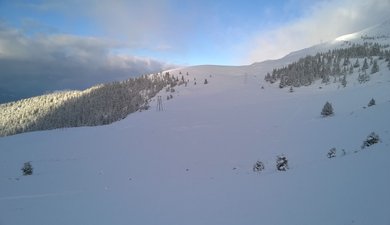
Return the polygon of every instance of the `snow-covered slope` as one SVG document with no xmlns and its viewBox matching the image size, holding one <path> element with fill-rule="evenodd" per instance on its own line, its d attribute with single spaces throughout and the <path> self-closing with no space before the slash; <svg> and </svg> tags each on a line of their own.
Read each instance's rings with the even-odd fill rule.
<svg viewBox="0 0 390 225">
<path fill-rule="evenodd" d="M 164 225 L 250 225 L 254 224 L 281 225 L 321 224 L 328 225 L 365 225 L 369 224 L 386 225 L 390 224 L 390 165 L 389 161 L 390 127 L 390 72 L 383 60 L 379 62 L 379 72 L 372 74 L 369 82 L 361 84 L 357 81 L 358 71 L 347 77 L 347 87 L 343 89 L 339 83 L 324 85 L 318 82 L 310 86 L 297 88 L 292 92 L 264 82 L 264 74 L 276 67 L 287 64 L 298 55 L 304 56 L 310 51 L 306 49 L 281 59 L 239 67 L 215 66 L 196 66 L 169 71 L 176 76 L 182 75 L 189 83 L 176 88 L 174 93 L 161 91 L 164 111 L 156 111 L 157 99 L 153 99 L 150 110 L 131 114 L 125 119 L 107 126 L 72 128 L 27 133 L 0 138 L 0 225 L 49 224 L 64 225 L 75 224 L 92 225 L 121 224 Z M 276 170 L 275 157 L 283 153 L 288 158 L 290 170 L 284 172 Z M 361 150 L 362 143 L 371 132 L 378 134 L 382 142 Z M 324 118 L 319 115 L 326 100 L 333 104 L 335 115 Z M 21 168 L 25 162 L 31 162 L 34 170 L 32 176 L 22 176 Z M 266 169 L 259 173 L 253 172 L 252 167 L 258 159 L 264 163 Z M 337 157 L 329 159 L 326 154 L 334 146 L 337 150 Z M 371 98 L 375 99 L 377 105 L 366 107 Z M 166 100 L 172 93 L 173 99 Z"/>
<path fill-rule="evenodd" d="M 298 224 L 367 224 L 386 225 L 390 223 L 390 184 L 389 165 L 390 122 L 387 118 L 390 110 L 390 72 L 382 63 L 379 73 L 373 74 L 369 83 L 357 84 L 357 74 L 349 76 L 347 88 L 340 88 L 338 84 L 330 84 L 319 89 L 320 84 L 298 88 L 292 93 L 267 84 L 261 89 L 259 84 L 264 78 L 252 75 L 245 76 L 209 74 L 190 68 L 181 72 L 191 82 L 176 89 L 173 100 L 165 100 L 168 93 L 162 92 L 164 111 L 157 111 L 155 99 L 150 110 L 129 115 L 126 119 L 107 126 L 62 129 L 58 130 L 28 133 L 0 138 L 0 224 L 51 224 L 62 225 L 77 224 L 90 225 L 109 224 L 177 225 Z M 382 142 L 361 151 L 362 141 L 372 132 L 377 132 Z M 290 169 L 285 172 L 276 171 L 275 156 L 283 154 L 288 157 Z M 326 100 L 333 104 L 335 115 L 324 119 L 319 115 Z M 34 171 L 33 176 L 22 176 L 20 169 L 26 161 L 31 161 Z M 251 168 L 258 159 L 265 163 L 265 170 L 255 174 Z M 336 147 L 338 156 L 329 160 L 326 155 L 331 147 Z M 372 97 L 377 101 L 375 106 L 365 107 Z M 208 79 L 208 84 L 203 84 L 204 79 Z M 342 148 L 346 153 L 343 157 Z"/>
<path fill-rule="evenodd" d="M 383 45 L 390 45 L 390 19 L 382 23 L 363 30 L 358 32 L 341 36 L 333 40 L 326 42 L 293 52 L 280 59 L 263 61 L 244 66 L 229 66 L 207 65 L 195 66 L 184 68 L 174 69 L 170 71 L 177 71 L 186 70 L 196 74 L 205 74 L 228 75 L 246 75 L 244 74 L 256 75 L 264 77 L 267 72 L 271 72 L 275 68 L 280 68 L 296 61 L 308 55 L 314 55 L 320 52 L 326 52 L 330 50 L 351 47 L 352 44 L 377 43 Z"/>
</svg>

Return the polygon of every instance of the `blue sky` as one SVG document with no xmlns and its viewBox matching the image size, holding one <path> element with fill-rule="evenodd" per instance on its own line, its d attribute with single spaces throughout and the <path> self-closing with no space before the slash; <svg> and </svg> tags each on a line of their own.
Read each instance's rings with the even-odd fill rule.
<svg viewBox="0 0 390 225">
<path fill-rule="evenodd" d="M 389 0 L 371 1 L 361 1 L 342 0 L 338 1 L 280 0 L 267 1 L 257 0 L 240 1 L 210 0 L 185 1 L 177 0 L 135 0 L 127 1 L 119 0 L 111 1 L 107 0 L 61 1 L 56 0 L 24 1 L 16 0 L 12 1 L 2 0 L 0 4 L 0 20 L 10 27 L 19 29 L 27 35 L 52 34 L 65 34 L 83 37 L 93 37 L 100 38 L 121 43 L 120 48 L 110 48 L 110 52 L 154 59 L 172 64 L 188 65 L 203 64 L 248 64 L 270 58 L 278 58 L 291 51 L 330 39 L 346 33 L 358 30 L 359 26 L 350 24 L 361 22 L 352 13 L 362 11 L 361 7 L 387 5 Z M 261 51 L 261 43 L 281 34 L 281 30 L 300 25 L 310 20 L 314 21 L 323 14 L 331 16 L 344 17 L 338 19 L 346 19 L 344 32 L 325 31 L 322 38 L 320 30 L 316 40 L 301 41 L 295 45 L 284 43 L 267 43 L 262 45 L 272 45 L 285 49 L 256 56 L 254 49 Z M 375 22 L 382 20 L 383 15 L 379 15 L 377 19 L 363 23 L 360 27 L 371 25 Z M 307 25 L 308 35 L 313 32 L 313 26 Z M 305 35 L 301 29 L 295 36 Z M 346 12 L 337 14 L 337 10 Z M 352 5 L 359 5 L 355 9 Z M 335 30 L 340 30 L 336 25 Z"/>
<path fill-rule="evenodd" d="M 82 36 L 88 36 L 111 39 L 122 42 L 129 47 L 123 47 L 120 52 L 127 54 L 153 58 L 175 64 L 236 64 L 245 63 L 245 47 L 243 43 L 248 42 L 257 32 L 265 33 L 269 30 L 302 17 L 313 1 L 288 1 L 284 0 L 268 1 L 228 1 L 224 0 L 212 1 L 207 0 L 189 1 L 172 0 L 150 1 L 106 1 L 1 1 L 0 6 L 0 19 L 4 21 L 11 26 L 22 30 L 28 34 L 47 33 L 61 33 Z"/>
<path fill-rule="evenodd" d="M 271 1 L 255 0 L 130 0 L 24 0 L 0 0 L 0 93 L 14 89 L 12 79 L 18 82 L 18 88 L 27 90 L 32 89 L 40 90 L 70 88 L 84 88 L 96 83 L 122 79 L 131 76 L 159 71 L 179 65 L 218 64 L 227 65 L 242 65 L 282 57 L 290 52 L 311 46 L 382 22 L 390 17 L 390 0 L 275 0 Z M 36 88 L 39 79 L 44 79 L 47 86 Z M 21 80 L 28 84 L 20 85 Z M 51 79 L 55 83 L 46 83 Z"/>
</svg>

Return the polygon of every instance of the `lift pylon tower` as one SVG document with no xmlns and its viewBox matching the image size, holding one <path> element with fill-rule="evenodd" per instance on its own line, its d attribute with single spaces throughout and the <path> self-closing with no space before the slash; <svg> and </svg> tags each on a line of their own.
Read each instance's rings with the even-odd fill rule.
<svg viewBox="0 0 390 225">
<path fill-rule="evenodd" d="M 162 98 L 163 97 L 159 96 L 157 98 L 157 111 L 163 111 Z"/>
</svg>

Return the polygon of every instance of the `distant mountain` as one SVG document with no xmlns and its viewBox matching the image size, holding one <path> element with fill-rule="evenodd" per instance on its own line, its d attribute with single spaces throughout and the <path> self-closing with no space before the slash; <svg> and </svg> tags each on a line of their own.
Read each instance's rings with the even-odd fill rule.
<svg viewBox="0 0 390 225">
<path fill-rule="evenodd" d="M 282 58 L 274 60 L 268 60 L 254 63 L 250 65 L 240 66 L 230 66 L 208 65 L 193 66 L 189 67 L 174 69 L 169 71 L 178 71 L 182 70 L 191 71 L 191 73 L 225 75 L 250 75 L 265 76 L 267 72 L 272 72 L 273 69 L 285 66 L 309 55 L 315 55 L 322 52 L 327 52 L 330 50 L 348 48 L 355 44 L 363 45 L 365 43 L 377 43 L 381 45 L 385 45 L 390 44 L 390 19 L 380 24 L 370 27 L 358 32 L 341 36 L 330 41 L 300 50 L 292 52 Z"/>
</svg>

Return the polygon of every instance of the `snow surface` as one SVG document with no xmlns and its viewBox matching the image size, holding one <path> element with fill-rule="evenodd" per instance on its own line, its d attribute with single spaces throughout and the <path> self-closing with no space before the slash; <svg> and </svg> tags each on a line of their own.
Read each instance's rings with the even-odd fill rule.
<svg viewBox="0 0 390 225">
<path fill-rule="evenodd" d="M 390 224 L 390 150 L 390 121 L 388 117 L 390 110 L 390 72 L 382 62 L 379 72 L 372 75 L 369 83 L 357 84 L 357 74 L 349 75 L 347 87 L 343 88 L 337 83 L 296 88 L 293 93 L 264 82 L 264 74 L 251 72 L 248 66 L 234 67 L 202 66 L 178 69 L 170 71 L 177 76 L 180 70 L 183 76 L 190 81 L 187 86 L 177 87 L 172 100 L 166 100 L 168 93 L 162 92 L 164 111 L 156 111 L 156 99 L 152 100 L 150 110 L 131 114 L 125 119 L 107 126 L 74 128 L 27 133 L 0 138 L 0 225 L 46 224 L 67 225 L 71 224 L 96 225 L 104 224 L 181 225 L 240 225 L 253 224 L 282 225 L 322 224 L 345 225 Z M 276 171 L 275 160 L 280 153 L 288 157 L 290 169 L 285 172 Z M 372 132 L 376 132 L 382 141 L 361 151 L 360 147 L 364 140 Z M 319 115 L 326 101 L 332 103 L 335 112 L 334 116 L 324 118 Z M 32 176 L 22 176 L 21 167 L 30 160 L 35 172 Z M 258 159 L 264 163 L 266 169 L 259 173 L 252 172 L 252 167 Z M 260 68 L 277 63 L 286 63 L 287 61 L 271 61 L 252 65 Z M 337 157 L 329 159 L 325 156 L 332 147 L 337 147 Z M 376 106 L 366 107 L 371 98 L 375 98 Z M 208 79 L 208 84 L 203 84 L 204 79 Z"/>
<path fill-rule="evenodd" d="M 371 81 L 363 85 L 354 84 L 357 75 L 349 77 L 347 88 L 340 88 L 338 84 L 331 84 L 319 89 L 320 84 L 295 89 L 294 93 L 263 83 L 262 77 L 208 75 L 207 71 L 198 71 L 200 75 L 188 75 L 189 80 L 196 78 L 198 84 L 178 87 L 173 99 L 163 102 L 165 111 L 157 112 L 153 101 L 151 110 L 133 114 L 121 121 L 107 126 L 64 129 L 21 134 L 0 139 L 0 224 L 176 224 L 276 224 L 390 224 L 390 182 L 389 165 L 390 122 L 387 118 L 390 110 L 390 72 L 381 64 L 381 71 L 371 76 Z M 291 169 L 286 172 L 278 172 L 275 168 L 275 156 L 283 153 L 288 157 Z M 382 142 L 364 150 L 359 150 L 363 140 L 373 131 L 380 135 Z M 326 101 L 332 102 L 336 115 L 323 119 L 319 113 Z M 35 173 L 31 176 L 21 176 L 21 167 L 25 161 L 31 161 Z M 263 161 L 266 168 L 262 173 L 252 173 L 252 167 L 257 160 Z M 335 147 L 339 150 L 337 158 L 327 159 L 326 154 L 331 147 Z M 376 106 L 364 108 L 372 97 L 376 100 Z M 209 84 L 203 85 L 203 78 L 208 78 Z M 347 154 L 341 157 L 341 149 L 345 149 Z"/>
</svg>

